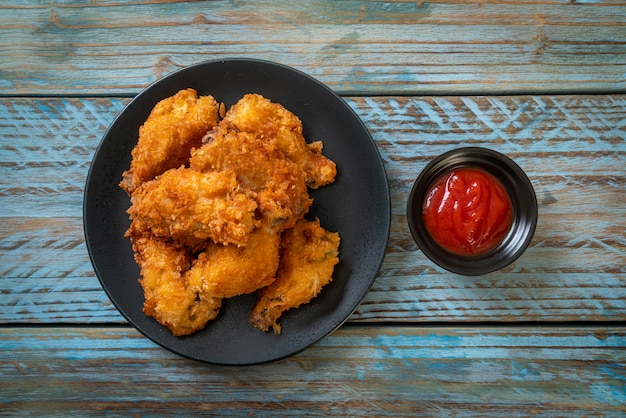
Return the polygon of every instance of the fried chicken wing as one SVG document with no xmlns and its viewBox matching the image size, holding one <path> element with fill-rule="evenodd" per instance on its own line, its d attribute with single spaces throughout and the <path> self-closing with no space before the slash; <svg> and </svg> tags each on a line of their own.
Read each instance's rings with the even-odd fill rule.
<svg viewBox="0 0 626 418">
<path fill-rule="evenodd" d="M 203 173 L 182 167 L 167 171 L 155 179 L 141 185 L 131 197 L 131 207 L 127 210 L 134 224 L 127 235 L 132 236 L 147 230 L 159 237 L 166 237 L 185 245 L 195 247 L 210 239 L 217 243 L 241 245 L 245 245 L 250 233 L 255 227 L 255 212 L 257 205 L 255 201 L 244 194 L 233 171 L 227 171 Z"/>
<path fill-rule="evenodd" d="M 231 170 L 236 171 L 238 180 L 258 204 L 257 216 L 265 224 L 280 230 L 293 227 L 296 221 L 307 212 L 312 203 L 306 186 L 304 173 L 297 164 L 287 158 L 276 146 L 274 142 L 251 133 L 225 130 L 218 130 L 212 134 L 211 140 L 197 150 L 193 150 L 190 160 L 190 167 L 198 171 L 209 172 Z"/>
<path fill-rule="evenodd" d="M 332 281 L 332 276 L 335 266 L 338 262 L 338 255 L 340 240 L 339 234 L 327 231 L 320 226 L 319 220 L 309 221 L 303 219 L 298 222 L 294 228 L 286 231 L 282 234 L 280 262 L 275 282 L 259 291 L 257 302 L 249 316 L 250 323 L 260 330 L 268 331 L 271 326 L 276 334 L 281 334 L 281 328 L 277 321 L 282 314 L 288 310 L 309 302 L 318 295 L 323 287 Z"/>
<path fill-rule="evenodd" d="M 225 246 L 218 244 L 211 243 L 204 252 L 200 253 L 187 275 L 187 280 L 192 288 L 224 298 L 251 293 L 262 287 L 266 286 L 274 281 L 279 261 L 279 254 L 280 234 L 268 228 L 258 228 L 251 234 L 246 247 Z"/>
<path fill-rule="evenodd" d="M 192 256 L 185 248 L 178 247 L 161 239 L 146 237 L 140 237 L 133 241 L 133 249 L 135 253 L 135 259 L 140 268 L 142 277 L 139 281 L 144 290 L 145 301 L 143 308 L 144 312 L 171 330 L 174 335 L 179 336 L 191 334 L 205 327 L 207 322 L 217 317 L 221 304 L 221 299 L 212 296 L 206 292 L 191 289 L 184 278 L 185 274 L 191 266 Z"/>
<path fill-rule="evenodd" d="M 132 151 L 132 158 L 129 170 L 124 172 L 119 186 L 130 195 L 144 182 L 152 179 L 169 169 L 178 167 L 187 163 L 191 148 L 200 146 L 202 139 L 206 132 L 213 128 L 218 123 L 218 104 L 212 96 L 198 96 L 196 91 L 192 89 L 186 89 L 180 91 L 175 95 L 162 100 L 154 107 L 145 123 L 140 127 L 138 143 Z"/>
<path fill-rule="evenodd" d="M 322 154 L 323 143 L 319 141 L 309 144 L 304 139 L 302 122 L 298 117 L 278 103 L 274 103 L 258 94 L 247 94 L 227 111 L 221 124 L 225 127 L 233 128 L 239 131 L 255 133 L 260 136 L 274 139 L 279 150 L 302 168 L 306 175 L 306 182 L 309 187 L 314 189 L 333 182 L 337 172 L 335 163 Z"/>
</svg>

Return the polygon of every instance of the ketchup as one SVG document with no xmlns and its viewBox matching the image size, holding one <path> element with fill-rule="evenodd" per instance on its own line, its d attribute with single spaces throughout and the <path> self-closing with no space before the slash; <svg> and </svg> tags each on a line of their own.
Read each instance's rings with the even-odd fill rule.
<svg viewBox="0 0 626 418">
<path fill-rule="evenodd" d="M 424 203 L 422 215 L 426 227 L 433 239 L 442 247 L 448 251 L 460 255 L 478 255 L 493 249 L 503 240 L 511 226 L 513 213 L 510 197 L 500 181 L 485 171 L 473 168 L 458 168 L 446 174 L 436 181 L 428 193 Z"/>
</svg>

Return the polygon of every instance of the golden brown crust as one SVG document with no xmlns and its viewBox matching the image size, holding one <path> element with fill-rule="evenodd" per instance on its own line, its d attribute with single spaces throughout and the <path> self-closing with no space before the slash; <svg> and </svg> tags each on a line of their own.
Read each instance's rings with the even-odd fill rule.
<svg viewBox="0 0 626 418">
<path fill-rule="evenodd" d="M 277 147 L 274 140 L 249 133 L 223 129 L 218 129 L 212 133 L 210 140 L 200 148 L 191 152 L 190 168 L 204 172 L 212 172 L 226 170 L 236 171 L 239 183 L 258 204 L 257 218 L 264 224 L 279 230 L 293 227 L 296 221 L 304 215 L 312 204 L 305 181 L 305 174 L 299 166 L 283 154 Z"/>
<path fill-rule="evenodd" d="M 304 217 L 312 203 L 308 190 L 335 181 L 336 164 L 322 155 L 322 142 L 307 144 L 302 135 L 302 124 L 294 114 L 258 95 L 247 95 L 228 111 L 210 96 L 198 98 L 195 91 L 188 88 L 157 104 L 140 130 L 139 141 L 134 150 L 130 169 L 124 173 L 120 186 L 131 196 L 130 218 L 131 225 L 126 234 L 131 240 L 142 277 L 140 281 L 145 295 L 144 312 L 171 330 L 174 335 L 186 335 L 196 332 L 217 316 L 223 299 L 261 290 L 259 301 L 250 316 L 251 321 L 258 329 L 281 331 L 276 319 L 286 310 L 299 306 L 317 295 L 323 286 L 331 281 L 339 244 L 339 235 L 325 231 L 317 221 L 307 222 Z"/>
<path fill-rule="evenodd" d="M 192 89 L 186 89 L 180 91 L 175 95 L 162 100 L 154 107 L 145 123 L 140 127 L 138 142 L 132 151 L 132 158 L 129 170 L 124 172 L 119 186 L 130 195 L 144 182 L 151 180 L 169 169 L 174 168 L 187 164 L 190 150 L 201 145 L 202 138 L 206 132 L 216 126 L 218 121 L 218 104 L 212 96 L 198 96 L 196 91 Z"/>
<path fill-rule="evenodd" d="M 155 179 L 141 185 L 133 194 L 131 198 L 132 204 L 128 211 L 137 230 L 148 230 L 158 237 L 169 238 L 182 244 L 194 247 L 210 239 L 215 242 L 227 244 L 245 245 L 250 233 L 255 227 L 255 211 L 258 204 L 241 190 L 236 174 L 232 171 L 226 171 L 203 173 L 183 167 L 167 171 Z"/>
<path fill-rule="evenodd" d="M 314 189 L 333 182 L 337 172 L 335 163 L 322 154 L 322 143 L 318 141 L 308 145 L 303 135 L 303 126 L 301 120 L 294 114 L 278 103 L 274 103 L 258 94 L 247 94 L 228 110 L 221 125 L 244 132 L 250 132 L 265 138 L 272 138 L 280 151 L 288 158 L 295 162 L 304 172 L 307 186 Z"/>
<path fill-rule="evenodd" d="M 276 278 L 273 283 L 259 291 L 257 302 L 249 316 L 249 321 L 257 328 L 267 332 L 271 326 L 276 334 L 280 334 L 281 328 L 277 321 L 280 316 L 287 310 L 298 307 L 309 302 L 318 295 L 323 287 L 331 282 L 334 269 L 339 260 L 338 255 L 340 240 L 339 234 L 327 231 L 321 227 L 318 218 L 314 221 L 300 220 L 293 229 L 285 231 L 282 236 L 280 262 Z"/>
<path fill-rule="evenodd" d="M 141 277 L 139 281 L 144 290 L 144 312 L 171 330 L 173 334 L 179 336 L 191 334 L 205 327 L 208 322 L 217 316 L 222 301 L 206 292 L 192 289 L 184 278 L 185 273 L 189 270 L 193 257 L 186 249 L 157 238 L 144 236 L 133 240 L 133 248 L 136 260 L 141 269 Z"/>
<path fill-rule="evenodd" d="M 278 267 L 280 238 L 279 234 L 267 228 L 257 228 L 250 236 L 246 246 L 242 247 L 228 246 L 210 243 L 204 252 L 199 254 L 187 276 L 188 281 L 192 287 L 219 297 L 228 298 L 244 294 L 249 294 L 273 282 Z"/>
</svg>

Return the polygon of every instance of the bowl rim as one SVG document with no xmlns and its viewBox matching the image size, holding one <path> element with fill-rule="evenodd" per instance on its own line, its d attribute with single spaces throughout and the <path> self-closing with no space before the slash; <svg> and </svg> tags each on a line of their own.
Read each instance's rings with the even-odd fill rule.
<svg viewBox="0 0 626 418">
<path fill-rule="evenodd" d="M 437 156 L 426 165 L 415 180 L 408 197 L 406 210 L 408 225 L 412 236 L 421 251 L 433 262 L 443 268 L 454 273 L 471 276 L 486 274 L 502 269 L 517 260 L 532 241 L 538 220 L 538 208 L 535 190 L 530 180 L 522 168 L 509 157 L 490 148 L 471 146 L 452 149 Z M 424 199 L 434 182 L 453 170 L 460 168 L 474 168 L 481 169 L 492 175 L 501 183 L 508 193 L 513 207 L 513 224 L 500 244 L 488 251 L 474 255 L 463 255 L 450 252 L 441 247 L 431 236 L 424 224 L 422 213 Z"/>
</svg>

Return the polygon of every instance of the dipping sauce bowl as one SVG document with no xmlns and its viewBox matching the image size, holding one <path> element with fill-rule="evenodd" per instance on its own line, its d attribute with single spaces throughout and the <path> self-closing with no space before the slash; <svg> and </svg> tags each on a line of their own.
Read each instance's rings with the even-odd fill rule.
<svg viewBox="0 0 626 418">
<path fill-rule="evenodd" d="M 464 275 L 481 275 L 499 270 L 515 261 L 526 249 L 532 240 L 537 223 L 538 209 L 535 191 L 524 171 L 510 158 L 490 149 L 479 147 L 464 147 L 447 152 L 435 158 L 419 174 L 410 192 L 407 204 L 407 218 L 410 231 L 419 248 L 430 260 L 449 271 Z"/>
</svg>

